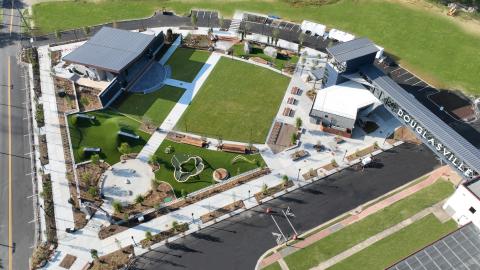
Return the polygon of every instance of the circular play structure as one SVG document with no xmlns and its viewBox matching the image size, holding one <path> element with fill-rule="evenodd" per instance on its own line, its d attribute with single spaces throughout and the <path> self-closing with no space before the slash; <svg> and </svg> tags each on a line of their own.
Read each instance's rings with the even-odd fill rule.
<svg viewBox="0 0 480 270">
<path fill-rule="evenodd" d="M 213 179 L 218 182 L 223 180 L 227 179 L 229 175 L 227 170 L 223 168 L 217 168 L 213 173 Z"/>
<path fill-rule="evenodd" d="M 192 156 L 184 154 L 176 154 L 172 156 L 171 163 L 174 168 L 174 176 L 177 182 L 186 182 L 190 178 L 198 175 L 204 170 L 205 166 L 201 157 L 197 156 Z"/>
</svg>

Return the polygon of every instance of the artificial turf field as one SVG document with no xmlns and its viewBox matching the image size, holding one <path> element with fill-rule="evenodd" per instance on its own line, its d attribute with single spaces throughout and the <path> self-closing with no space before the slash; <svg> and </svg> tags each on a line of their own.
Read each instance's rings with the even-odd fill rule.
<svg viewBox="0 0 480 270">
<path fill-rule="evenodd" d="M 168 140 L 164 140 L 158 149 L 155 154 L 157 157 L 160 164 L 160 169 L 155 174 L 158 180 L 167 182 L 172 186 L 177 197 L 181 197 L 181 190 L 184 189 L 187 194 L 213 184 L 213 172 L 215 169 L 222 168 L 226 169 L 231 177 L 256 168 L 264 162 L 262 158 L 259 154 L 247 155 L 246 156 L 253 164 L 244 161 L 240 161 L 234 164 L 231 163 L 232 159 L 239 154 L 229 153 L 218 151 L 210 150 L 189 145 L 176 143 Z M 171 163 L 171 159 L 174 154 L 183 154 L 202 157 L 205 168 L 198 176 L 190 178 L 187 182 L 181 183 L 176 181 L 174 177 L 174 168 Z M 164 149 L 170 146 L 174 149 L 173 153 L 166 154 Z"/>
<path fill-rule="evenodd" d="M 243 142 L 264 143 L 268 132 L 288 85 L 290 78 L 262 67 L 225 57 L 222 57 L 216 65 L 198 93 L 177 124 L 176 129 L 187 132 L 195 133 L 211 137 Z"/>
<path fill-rule="evenodd" d="M 187 14 L 190 9 L 199 9 L 218 10 L 225 16 L 231 16 L 235 10 L 245 10 L 267 14 L 275 14 L 292 21 L 312 20 L 326 25 L 332 28 L 338 28 L 360 36 L 366 36 L 400 59 L 401 63 L 436 86 L 442 88 L 459 88 L 473 94 L 480 94 L 480 70 L 478 48 L 480 37 L 463 31 L 460 27 L 447 19 L 445 14 L 438 14 L 408 7 L 391 1 L 371 0 L 342 0 L 326 5 L 302 5 L 302 0 L 291 6 L 288 1 L 274 0 L 256 1 L 252 0 L 232 1 L 211 1 L 201 0 L 181 1 L 177 0 L 165 2 L 156 0 L 121 0 L 95 1 L 68 1 L 40 3 L 33 6 L 33 18 L 37 27 L 44 33 L 52 32 L 56 29 L 67 29 L 117 20 L 138 18 L 151 16 L 155 10 L 159 10 L 163 7 L 174 10 L 180 15 Z"/>
<path fill-rule="evenodd" d="M 84 155 L 82 151 L 84 147 L 101 147 L 100 157 L 112 165 L 119 161 L 121 154 L 118 150 L 120 143 L 124 141 L 128 142 L 133 153 L 138 153 L 149 139 L 150 135 L 138 129 L 140 127 L 140 123 L 117 112 L 110 110 L 103 110 L 85 113 L 97 117 L 92 121 L 78 118 L 75 124 L 74 115 L 70 115 L 68 118 L 71 141 L 75 162 L 78 163 L 89 159 L 89 157 Z M 117 132 L 121 129 L 140 136 L 139 140 L 131 139 L 119 138 Z"/>
<path fill-rule="evenodd" d="M 454 191 L 453 184 L 444 180 L 440 179 L 433 184 L 387 207 L 382 210 L 344 228 L 284 258 L 290 269 L 309 269 L 316 266 L 320 263 L 350 248 L 376 234 L 396 224 L 437 203 L 451 195 Z"/>
<path fill-rule="evenodd" d="M 117 101 L 115 101 L 114 108 L 120 112 L 130 116 L 140 121 L 144 121 L 147 120 L 152 122 L 156 125 L 160 125 L 168 115 L 177 102 L 184 93 L 184 89 L 168 86 L 163 86 L 162 88 L 152 93 L 147 94 L 127 93 Z"/>
<path fill-rule="evenodd" d="M 204 65 L 211 53 L 206 51 L 197 50 L 185 48 L 177 48 L 166 64 L 170 66 L 172 73 L 172 78 L 178 80 L 187 82 L 191 82 L 194 80 L 198 73 Z"/>
</svg>

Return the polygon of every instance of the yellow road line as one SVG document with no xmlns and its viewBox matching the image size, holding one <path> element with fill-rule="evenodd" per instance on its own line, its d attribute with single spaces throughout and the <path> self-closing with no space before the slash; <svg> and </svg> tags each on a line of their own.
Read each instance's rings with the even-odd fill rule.
<svg viewBox="0 0 480 270">
<path fill-rule="evenodd" d="M 12 129 L 11 112 L 11 73 L 11 60 L 9 55 L 8 60 L 8 74 L 7 93 L 8 99 L 7 103 L 8 111 L 8 168 L 8 179 L 9 183 L 8 192 L 8 249 L 8 260 L 9 270 L 13 270 L 13 252 L 12 229 L 12 185 L 12 132 L 11 127 Z"/>
<path fill-rule="evenodd" d="M 11 3 L 11 10 L 10 23 L 9 32 L 12 33 L 13 29 L 13 22 L 14 10 L 13 6 L 14 8 L 14 0 L 12 0 Z"/>
</svg>

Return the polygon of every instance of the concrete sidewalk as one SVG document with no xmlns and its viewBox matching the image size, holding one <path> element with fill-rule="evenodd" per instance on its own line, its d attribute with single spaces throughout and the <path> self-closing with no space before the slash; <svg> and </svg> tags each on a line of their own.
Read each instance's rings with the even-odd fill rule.
<svg viewBox="0 0 480 270">
<path fill-rule="evenodd" d="M 317 232 L 301 241 L 290 246 L 282 250 L 282 252 L 277 252 L 272 255 L 265 258 L 261 259 L 260 266 L 265 267 L 289 255 L 297 250 L 307 247 L 316 242 L 343 228 L 363 219 L 373 214 L 378 212 L 387 207 L 429 186 L 437 181 L 441 177 L 449 178 L 453 182 L 455 182 L 459 176 L 448 166 L 443 166 L 433 171 L 426 179 L 395 194 L 371 206 L 359 213 L 352 215 L 345 219 L 320 231 Z M 305 236 L 316 230 L 315 228 L 309 232 L 304 233 Z M 318 226 L 322 227 L 323 225 Z"/>
</svg>

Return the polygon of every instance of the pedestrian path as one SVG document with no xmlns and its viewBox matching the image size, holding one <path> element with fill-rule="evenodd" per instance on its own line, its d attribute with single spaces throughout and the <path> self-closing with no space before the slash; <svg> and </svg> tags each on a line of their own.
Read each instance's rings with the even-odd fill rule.
<svg viewBox="0 0 480 270">
<path fill-rule="evenodd" d="M 369 207 L 358 214 L 354 214 L 343 220 L 335 224 L 313 234 L 283 250 L 265 258 L 261 259 L 260 266 L 265 267 L 279 260 L 284 257 L 289 255 L 299 249 L 302 249 L 320 240 L 341 229 L 380 211 L 385 208 L 433 184 L 441 177 L 450 178 L 454 179 L 460 177 L 448 166 L 446 165 L 439 168 L 430 173 L 426 179 L 395 194 Z M 308 235 L 317 230 L 316 228 L 304 233 L 304 235 Z M 319 227 L 323 227 L 322 223 Z"/>
<path fill-rule="evenodd" d="M 52 184 L 52 188 L 56 226 L 59 242 L 60 244 L 66 233 L 66 228 L 74 228 L 74 222 L 73 213 L 71 205 L 68 201 L 70 197 L 69 184 L 66 175 L 67 170 L 66 167 L 59 121 L 56 98 L 53 79 L 50 75 L 51 65 L 48 46 L 43 46 L 38 49 L 40 70 L 41 85 L 42 95 L 39 101 L 43 104 L 44 112 L 45 124 L 44 128 L 48 146 L 48 152 L 49 162 L 44 168 L 44 174 L 50 174 Z"/>
<path fill-rule="evenodd" d="M 181 43 L 181 36 L 179 36 L 171 45 L 171 46 L 167 51 L 162 57 L 159 61 L 159 62 L 161 65 L 165 65 L 166 63 L 173 54 L 177 48 Z"/>
</svg>

